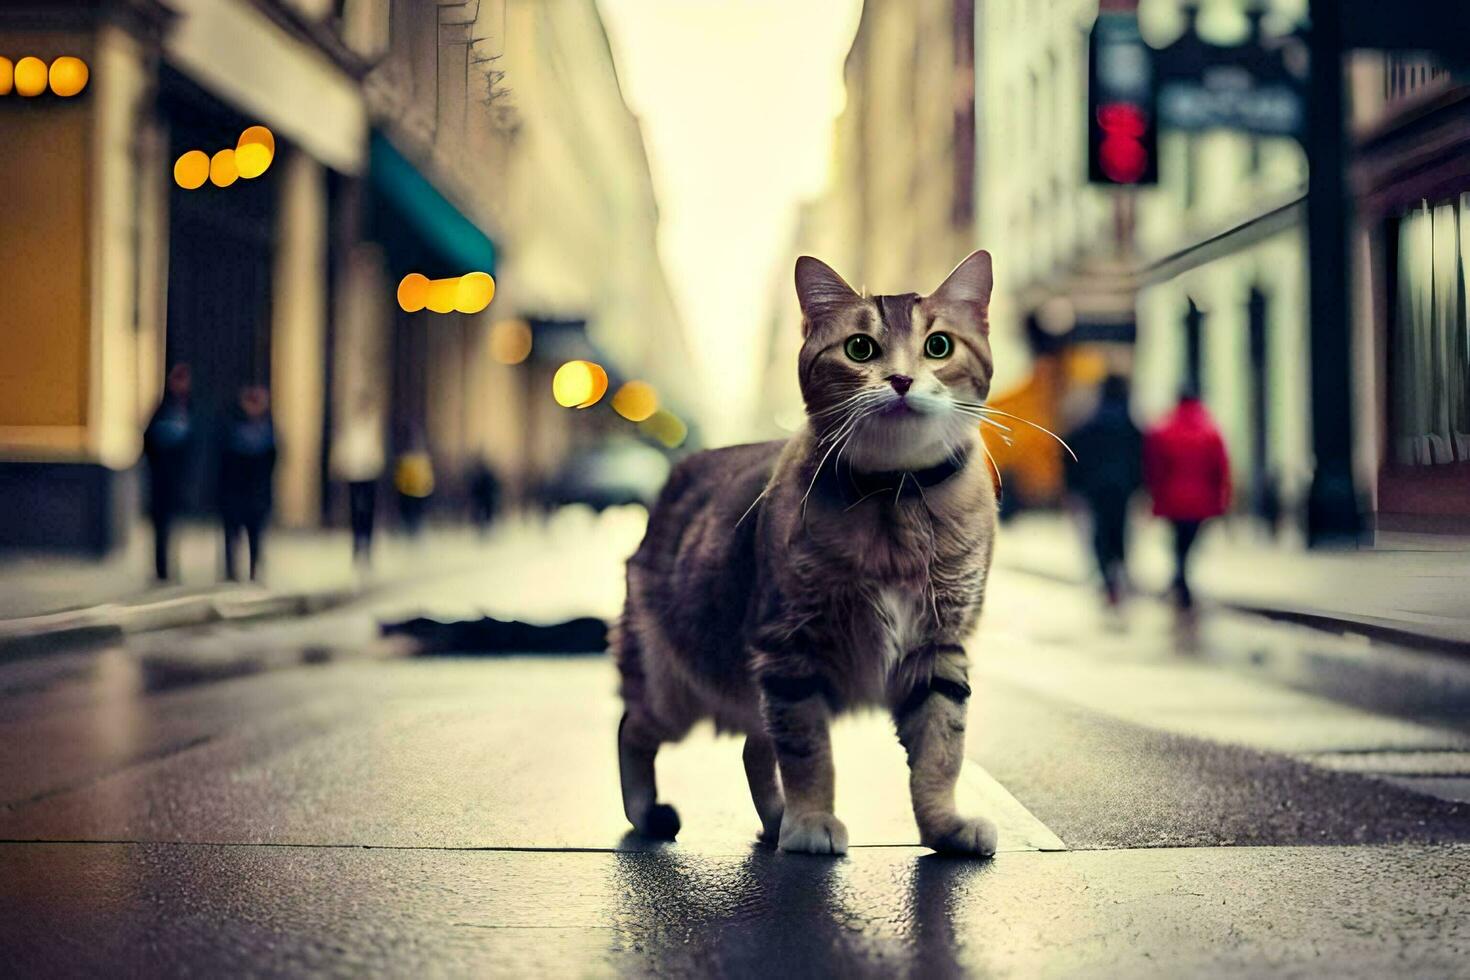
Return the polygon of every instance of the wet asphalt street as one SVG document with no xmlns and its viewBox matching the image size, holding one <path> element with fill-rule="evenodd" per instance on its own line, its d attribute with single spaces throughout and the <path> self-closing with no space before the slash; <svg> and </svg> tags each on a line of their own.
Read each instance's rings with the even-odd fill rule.
<svg viewBox="0 0 1470 980">
<path fill-rule="evenodd" d="M 879 716 L 845 722 L 837 732 L 838 806 L 855 846 L 843 861 L 782 855 L 758 847 L 737 743 L 702 732 L 660 758 L 663 795 L 682 809 L 685 831 L 674 845 L 654 846 L 626 835 L 618 800 L 612 736 L 618 714 L 612 669 L 601 657 L 394 657 L 371 641 L 382 604 L 289 624 L 219 628 L 135 639 L 130 647 L 0 663 L 0 974 L 422 973 L 527 976 L 684 975 L 1193 975 L 1454 976 L 1470 970 L 1470 663 L 1219 613 L 1182 632 L 1158 605 L 1137 604 L 1123 624 L 1105 621 L 1080 589 L 1000 571 L 974 644 L 972 739 L 960 797 L 1001 824 L 1001 853 L 986 863 L 936 859 L 915 846 L 902 755 Z M 305 659 L 261 657 L 247 668 L 180 670 L 181 650 L 224 664 L 229 650 L 277 651 L 295 644 L 316 652 Z M 435 586 L 414 602 L 458 614 L 483 582 Z"/>
</svg>

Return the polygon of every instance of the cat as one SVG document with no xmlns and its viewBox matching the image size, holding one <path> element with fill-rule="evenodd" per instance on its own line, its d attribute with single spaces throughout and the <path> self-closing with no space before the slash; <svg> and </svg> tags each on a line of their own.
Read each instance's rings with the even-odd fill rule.
<svg viewBox="0 0 1470 980">
<path fill-rule="evenodd" d="M 828 722 L 839 713 L 872 706 L 890 710 L 908 758 L 913 809 L 922 844 L 943 853 L 993 855 L 998 833 L 992 821 L 958 814 L 954 791 L 964 757 L 968 662 L 962 643 L 976 627 L 991 559 L 996 523 L 996 493 L 978 431 L 992 375 L 987 314 L 992 285 L 991 256 L 979 250 L 963 260 L 932 294 L 864 295 L 820 260 L 802 255 L 794 268 L 804 336 L 797 369 L 808 424 L 790 440 L 701 451 L 676 466 L 652 511 L 642 544 L 627 564 L 627 604 L 610 637 L 625 708 L 617 738 L 624 811 L 636 832 L 652 839 L 673 839 L 681 827 L 677 812 L 657 797 L 654 760 L 660 744 L 679 740 L 699 721 L 711 719 L 717 730 L 744 734 L 744 764 L 763 839 L 784 851 L 842 855 L 849 844 L 846 828 L 834 813 L 834 773 Z"/>
</svg>

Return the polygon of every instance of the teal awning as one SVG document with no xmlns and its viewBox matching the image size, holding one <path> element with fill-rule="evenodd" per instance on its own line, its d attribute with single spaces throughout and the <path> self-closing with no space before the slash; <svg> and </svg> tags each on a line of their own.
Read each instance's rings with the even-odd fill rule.
<svg viewBox="0 0 1470 980">
<path fill-rule="evenodd" d="M 452 268 L 444 270 L 444 274 L 462 274 L 473 270 L 495 274 L 496 249 L 492 240 L 424 177 L 415 165 L 402 155 L 382 133 L 374 131 L 371 137 L 369 158 L 371 182 L 374 188 L 418 238 Z"/>
</svg>

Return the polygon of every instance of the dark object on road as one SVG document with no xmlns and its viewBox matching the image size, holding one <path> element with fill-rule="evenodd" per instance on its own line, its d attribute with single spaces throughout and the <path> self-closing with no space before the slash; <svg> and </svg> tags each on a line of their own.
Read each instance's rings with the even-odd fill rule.
<svg viewBox="0 0 1470 980">
<path fill-rule="evenodd" d="M 1109 605 L 1118 605 L 1126 579 L 1126 546 L 1128 509 L 1131 498 L 1142 482 L 1142 436 L 1129 413 L 1129 388 L 1127 378 L 1112 374 L 1103 383 L 1100 403 L 1094 414 L 1067 437 L 1078 458 L 1068 461 L 1067 480 L 1069 488 L 1085 501 L 1091 514 L 1095 556 Z"/>
<path fill-rule="evenodd" d="M 476 621 L 443 622 L 421 617 L 401 623 L 385 623 L 380 626 L 383 636 L 405 636 L 419 643 L 418 655 L 452 654 L 515 654 L 538 653 L 563 654 L 604 653 L 607 648 L 607 625 L 603 620 L 592 617 L 582 617 L 559 623 L 542 625 L 486 617 Z"/>
<path fill-rule="evenodd" d="M 1223 439 L 1196 392 L 1185 389 L 1176 410 L 1150 431 L 1145 441 L 1144 470 L 1155 513 L 1174 524 L 1176 572 L 1174 586 L 1176 600 L 1182 609 L 1192 608 L 1192 597 L 1187 578 L 1187 565 L 1190 553 L 1203 522 L 1224 513 L 1229 505 L 1231 494 L 1230 467 Z"/>
<path fill-rule="evenodd" d="M 192 374 L 189 364 L 179 363 L 169 369 L 163 401 L 150 420 L 144 434 L 144 453 L 149 474 L 149 509 L 155 537 L 155 574 L 160 583 L 170 579 L 170 543 L 172 524 L 185 507 L 185 485 L 198 438 L 190 405 Z"/>
<path fill-rule="evenodd" d="M 244 531 L 249 549 L 249 579 L 257 580 L 263 557 L 264 529 L 273 505 L 273 477 L 277 456 L 277 443 L 270 413 L 268 391 L 262 386 L 247 386 L 241 390 L 239 405 L 221 440 L 220 483 L 220 506 L 224 537 L 225 577 L 232 581 L 237 580 L 235 555 L 240 533 Z"/>
</svg>

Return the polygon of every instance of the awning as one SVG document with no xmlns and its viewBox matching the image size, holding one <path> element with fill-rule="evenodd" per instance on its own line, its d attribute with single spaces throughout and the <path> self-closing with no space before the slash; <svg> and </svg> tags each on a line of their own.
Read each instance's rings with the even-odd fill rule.
<svg viewBox="0 0 1470 980">
<path fill-rule="evenodd" d="M 263 5 L 202 0 L 169 0 L 169 6 L 180 15 L 164 39 L 167 59 L 189 77 L 253 121 L 265 124 L 324 164 L 344 174 L 361 174 L 368 115 L 358 83 L 317 49 L 291 34 L 259 9 Z"/>
<path fill-rule="evenodd" d="M 375 131 L 371 134 L 369 156 L 371 185 L 413 235 L 432 251 L 443 267 L 412 270 L 431 275 L 459 275 L 473 270 L 495 274 L 496 251 L 492 240 L 425 178 L 413 164 L 399 152 L 383 134 Z"/>
</svg>

